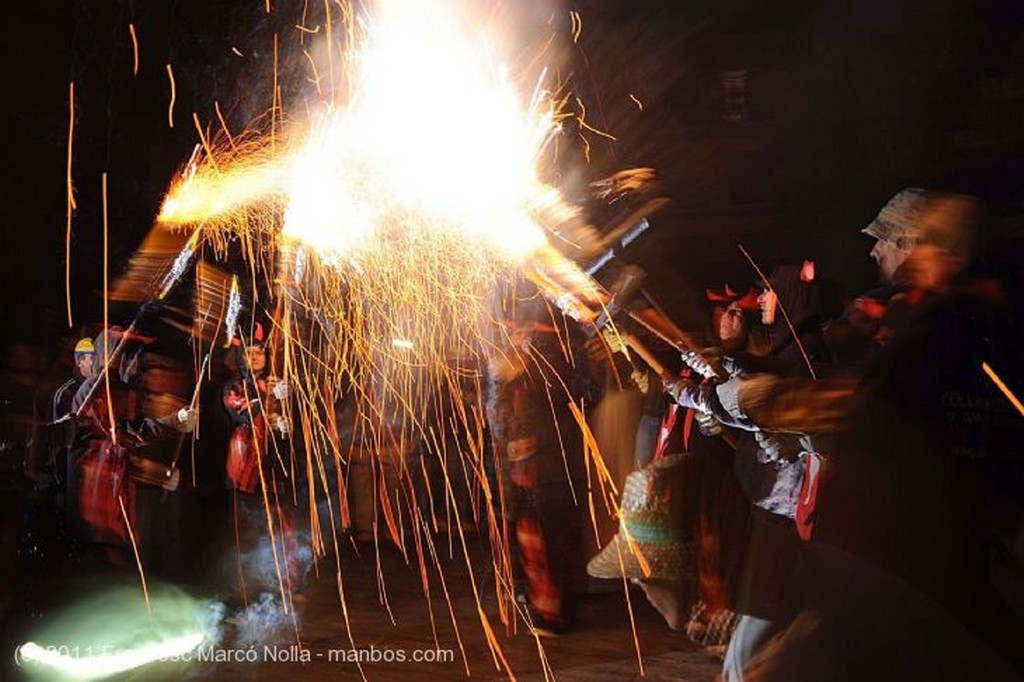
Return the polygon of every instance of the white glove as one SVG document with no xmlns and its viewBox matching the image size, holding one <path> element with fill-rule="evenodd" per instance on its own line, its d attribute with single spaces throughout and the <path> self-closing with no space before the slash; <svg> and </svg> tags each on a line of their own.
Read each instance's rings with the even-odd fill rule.
<svg viewBox="0 0 1024 682">
<path fill-rule="evenodd" d="M 721 435 L 724 431 L 722 424 L 709 413 L 698 410 L 695 410 L 695 420 L 698 424 L 699 429 L 702 434 L 709 437 Z"/>
<path fill-rule="evenodd" d="M 172 493 L 177 489 L 180 482 L 180 470 L 176 468 L 168 469 L 166 480 L 161 484 L 161 488 Z"/>
<path fill-rule="evenodd" d="M 759 430 L 754 436 L 761 450 L 758 457 L 762 463 L 775 462 L 795 462 L 806 451 L 797 437 L 787 434 L 767 433 Z"/>
<path fill-rule="evenodd" d="M 271 392 L 274 397 L 280 401 L 287 400 L 289 392 L 288 386 L 286 382 L 282 380 L 278 380 L 273 385 Z"/>
<path fill-rule="evenodd" d="M 290 431 L 290 424 L 288 420 L 285 416 L 278 414 L 271 415 L 269 420 L 272 427 L 275 430 L 283 437 L 288 435 Z"/>
<path fill-rule="evenodd" d="M 176 428 L 183 433 L 193 433 L 195 426 L 195 410 L 191 407 L 179 409 L 177 416 L 177 423 Z"/>
<path fill-rule="evenodd" d="M 715 386 L 715 391 L 722 406 L 733 418 L 740 420 L 747 420 L 746 416 L 740 408 L 739 401 L 739 390 L 743 379 L 738 376 L 734 376 L 726 381 Z"/>
<path fill-rule="evenodd" d="M 694 351 L 688 351 L 681 354 L 682 360 L 693 370 L 706 379 L 718 379 L 724 375 L 724 370 L 722 370 L 719 359 L 710 353 L 705 351 L 699 353 Z"/>
</svg>

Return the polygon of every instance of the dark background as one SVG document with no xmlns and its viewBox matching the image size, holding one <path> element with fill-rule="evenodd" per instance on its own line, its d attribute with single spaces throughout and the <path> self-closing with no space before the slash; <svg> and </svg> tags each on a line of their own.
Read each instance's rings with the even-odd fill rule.
<svg viewBox="0 0 1024 682">
<path fill-rule="evenodd" d="M 998 219 L 1020 215 L 1024 174 L 1024 35 L 1020 0 L 922 0 L 842 2 L 723 0 L 677 2 L 598 0 L 564 4 L 559 15 L 568 30 L 568 9 L 580 12 L 584 31 L 572 54 L 571 86 L 587 105 L 589 123 L 616 136 L 614 144 L 592 134 L 589 167 L 579 148 L 570 148 L 563 160 L 577 183 L 632 166 L 654 166 L 673 202 L 653 220 L 654 227 L 626 255 L 651 270 L 650 289 L 666 299 L 694 300 L 705 285 L 750 283 L 755 275 L 736 248 L 741 242 L 767 270 L 779 263 L 815 257 L 820 270 L 853 294 L 873 284 L 876 269 L 866 254 L 872 243 L 858 231 L 897 190 L 908 185 L 972 191 L 988 201 Z M 216 100 L 236 131 L 270 107 L 275 31 L 285 57 L 302 1 L 279 1 L 268 16 L 259 2 L 222 0 L 135 2 L 124 0 L 75 0 L 68 2 L 10 4 L 2 28 L 4 141 L 0 251 L 4 298 L 0 319 L 4 343 L 53 344 L 101 315 L 102 250 L 101 175 L 108 173 L 111 278 L 117 274 L 150 226 L 170 180 L 198 141 L 191 114 L 213 121 Z M 67 329 L 64 298 L 65 165 L 68 124 L 68 86 L 73 79 L 76 93 L 73 176 L 78 203 L 71 254 L 75 329 Z M 281 58 L 286 109 L 301 93 L 300 65 Z M 167 128 L 168 62 L 173 66 L 177 92 L 174 129 Z M 133 77 L 129 23 L 135 24 L 140 48 L 138 76 Z"/>
<path fill-rule="evenodd" d="M 1024 4 L 1019 0 L 694 0 L 655 2 L 651 0 L 563 1 L 559 20 L 568 32 L 568 10 L 578 10 L 584 24 L 579 43 L 568 48 L 572 68 L 560 75 L 587 105 L 589 123 L 617 137 L 614 143 L 592 134 L 589 164 L 570 126 L 560 166 L 568 189 L 636 165 L 656 168 L 672 203 L 652 219 L 653 227 L 625 255 L 651 272 L 647 287 L 685 327 L 699 325 L 703 288 L 729 282 L 739 289 L 756 278 L 736 246 L 742 243 L 764 268 L 811 258 L 850 295 L 867 289 L 877 280 L 868 238 L 859 232 L 895 192 L 908 185 L 972 192 L 987 200 L 999 231 L 1024 238 Z M 305 73 L 302 60 L 291 61 L 303 0 L 281 0 L 267 16 L 260 0 L 69 0 L 6 3 L 0 28 L 3 158 L 0 192 L 0 365 L 0 622 L 8 612 L 35 618 L 39 608 L 58 601 L 36 577 L 45 565 L 65 576 L 54 535 L 21 473 L 32 407 L 70 374 L 70 347 L 101 318 L 103 237 L 101 177 L 108 174 L 111 280 L 122 270 L 153 222 L 165 190 L 198 141 L 191 114 L 212 122 L 216 101 L 236 132 L 271 107 L 274 34 L 282 36 L 280 79 L 285 107 L 301 107 Z M 74 325 L 69 329 L 65 313 L 65 196 L 69 85 L 75 83 L 73 178 L 77 200 L 71 258 Z M 216 387 L 203 394 L 206 429 L 220 430 L 202 442 L 222 444 L 228 437 Z M 192 505 L 192 513 L 207 513 L 222 497 L 223 456 L 204 458 L 212 473 L 199 477 L 217 489 Z M 537 0 L 507 0 L 506 6 L 544 26 L 550 10 Z M 173 65 L 176 86 L 175 127 L 167 127 L 169 88 L 165 65 Z M 139 37 L 139 74 L 133 77 L 130 23 Z M 212 512 L 189 526 L 215 534 Z M 123 305 L 113 311 L 112 322 L 126 324 L 132 312 Z"/>
</svg>

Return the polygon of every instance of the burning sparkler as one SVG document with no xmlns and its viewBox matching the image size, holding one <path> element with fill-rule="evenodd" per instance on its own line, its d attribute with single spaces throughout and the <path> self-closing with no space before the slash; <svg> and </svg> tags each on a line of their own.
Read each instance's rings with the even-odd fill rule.
<svg viewBox="0 0 1024 682">
<path fill-rule="evenodd" d="M 269 273 L 266 289 L 276 301 L 273 326 L 283 378 L 294 391 L 293 420 L 304 440 L 310 495 L 331 499 L 324 463 L 345 460 L 349 454 L 337 436 L 336 406 L 343 395 L 353 404 L 363 443 L 371 450 L 406 453 L 414 442 L 437 443 L 439 432 L 452 427 L 468 435 L 467 460 L 475 463 L 477 480 L 484 481 L 481 398 L 467 410 L 461 387 L 472 384 L 474 397 L 483 394 L 482 357 L 500 327 L 485 304 L 489 293 L 525 273 L 563 313 L 588 324 L 599 316 L 609 297 L 564 251 L 588 261 L 608 249 L 593 238 L 580 212 L 540 177 L 563 114 L 546 71 L 528 81 L 511 75 L 495 36 L 479 33 L 480 21 L 457 11 L 469 4 L 449 2 L 425 4 L 394 0 L 378 4 L 376 15 L 353 21 L 349 12 L 345 78 L 334 83 L 334 94 L 305 125 L 274 129 L 273 143 L 255 134 L 204 140 L 202 156 L 170 189 L 159 218 L 164 224 L 197 227 L 222 256 L 237 243 L 255 273 Z M 405 515 L 381 489 L 381 503 L 389 536 L 405 550 L 402 516 L 413 517 L 412 530 L 426 528 L 412 504 Z M 326 547 L 314 517 L 313 547 Z M 327 44 L 328 66 L 315 76 L 332 70 L 334 45 Z M 483 627 L 492 629 L 478 603 Z M 229 304 L 229 320 L 238 319 Z"/>
</svg>

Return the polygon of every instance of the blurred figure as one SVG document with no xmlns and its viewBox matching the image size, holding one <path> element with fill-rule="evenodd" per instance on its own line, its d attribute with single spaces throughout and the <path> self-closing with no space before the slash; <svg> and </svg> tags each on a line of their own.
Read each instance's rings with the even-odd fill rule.
<svg viewBox="0 0 1024 682">
<path fill-rule="evenodd" d="M 818 457 L 811 443 L 795 434 L 774 431 L 734 409 L 741 377 L 754 373 L 783 377 L 816 376 L 816 369 L 829 360 L 821 328 L 829 316 L 828 298 L 810 260 L 800 265 L 777 267 L 758 299 L 763 321 L 769 330 L 770 352 L 765 358 L 735 352 L 720 359 L 719 383 L 701 384 L 686 380 L 672 382 L 667 388 L 679 404 L 709 413 L 725 425 L 735 428 L 736 451 L 732 469 L 745 495 L 751 514 L 750 533 L 739 575 L 733 610 L 743 615 L 732 635 L 722 671 L 726 680 L 742 679 L 742 670 L 751 657 L 794 612 L 792 568 L 799 553 L 799 535 L 796 523 L 804 476 L 808 463 Z"/>
<path fill-rule="evenodd" d="M 696 562 L 683 561 L 681 574 L 671 579 L 649 578 L 638 581 L 649 601 L 663 616 L 671 629 L 684 631 L 688 637 L 714 655 L 722 657 L 740 616 L 733 610 L 749 531 L 750 517 L 745 498 L 733 471 L 734 447 L 721 438 L 722 428 L 710 413 L 686 407 L 673 401 L 665 407 L 653 452 L 656 460 L 666 457 L 668 453 L 683 453 L 672 488 L 672 493 L 687 498 L 676 502 L 681 508 L 681 527 L 675 531 L 693 548 L 689 550 Z M 752 289 L 741 295 L 727 285 L 721 290 L 707 290 L 706 295 L 711 307 L 709 337 L 712 347 L 703 352 L 704 357 L 720 359 L 725 356 L 762 354 L 766 345 L 754 325 L 758 308 L 756 291 Z M 664 394 L 652 391 L 663 407 L 665 403 Z M 684 377 L 693 373 L 687 368 Z"/>
<path fill-rule="evenodd" d="M 78 480 L 71 480 L 74 475 L 73 456 L 69 461 L 69 451 L 74 445 L 74 424 L 70 417 L 74 397 L 81 384 L 94 375 L 93 365 L 94 347 L 92 338 L 82 338 L 76 343 L 72 354 L 73 362 L 72 375 L 51 394 L 45 409 L 36 418 L 40 421 L 34 427 L 29 458 L 26 468 L 32 478 L 36 480 L 35 487 L 36 492 L 48 492 L 65 491 L 67 482 L 71 481 L 72 489 Z M 71 498 L 76 496 L 68 491 Z"/>
<path fill-rule="evenodd" d="M 93 342 L 92 376 L 81 384 L 73 399 L 71 409 L 84 442 L 84 451 L 77 465 L 79 479 L 77 507 L 81 518 L 87 525 L 86 532 L 90 540 L 104 548 L 109 559 L 119 565 L 126 561 L 125 551 L 130 541 L 129 526 L 136 527 L 136 487 L 140 480 L 132 473 L 138 448 L 174 431 L 190 432 L 195 424 L 191 410 L 184 410 L 152 420 L 143 413 L 144 398 L 140 383 L 144 345 L 150 343 L 153 339 L 113 327 L 100 333 Z M 173 491 L 178 485 L 177 473 L 165 468 L 161 486 Z"/>
<path fill-rule="evenodd" d="M 902 265 L 916 244 L 919 224 L 919 218 L 926 200 L 924 190 L 917 188 L 907 188 L 899 192 L 882 208 L 877 216 L 862 232 L 876 239 L 869 254 L 878 264 L 880 281 L 884 284 L 898 285 L 906 280 L 906 274 L 902 270 Z"/>
<path fill-rule="evenodd" d="M 531 631 L 542 636 L 565 633 L 573 624 L 573 571 L 581 557 L 577 510 L 573 495 L 573 479 L 577 481 L 583 453 L 578 430 L 571 422 L 564 398 L 549 393 L 562 383 L 551 377 L 571 378 L 572 370 L 566 361 L 557 330 L 551 323 L 551 314 L 534 287 L 523 282 L 517 289 L 518 296 L 499 311 L 505 324 L 488 356 L 489 392 L 487 407 L 505 503 L 502 517 L 508 521 L 515 540 L 510 548 L 513 577 L 523 583 Z"/>
<path fill-rule="evenodd" d="M 840 369 L 855 374 L 860 374 L 892 336 L 894 330 L 904 323 L 909 313 L 908 293 L 912 286 L 911 274 L 906 262 L 918 242 L 921 224 L 931 193 L 919 188 L 907 188 L 897 193 L 880 211 L 876 218 L 860 232 L 876 239 L 869 253 L 878 265 L 880 284 L 856 298 L 838 319 L 829 325 L 826 331 L 826 338 L 834 360 Z"/>
<path fill-rule="evenodd" d="M 808 547 L 801 569 L 801 617 L 773 643 L 771 656 L 757 662 L 757 679 L 833 679 L 842 672 L 850 679 L 966 678 L 1014 679 L 1005 661 L 1024 671 L 1024 618 L 1013 610 L 995 576 L 1010 548 L 1005 530 L 1021 528 L 1019 443 L 1023 434 L 1020 417 L 983 370 L 983 363 L 1018 373 L 1022 330 L 1012 327 L 1001 285 L 976 266 L 980 246 L 980 205 L 970 196 L 928 192 L 918 213 L 916 243 L 904 263 L 908 278 L 909 317 L 870 364 L 834 434 L 828 450 L 832 472 L 823 490 L 815 539 Z M 828 411 L 827 399 L 814 397 L 827 386 L 793 386 L 775 391 L 757 390 L 757 399 L 741 387 L 738 411 L 754 419 L 803 430 L 799 419 L 785 419 L 781 406 L 805 399 Z M 1024 581 L 1019 562 L 1002 583 Z"/>
<path fill-rule="evenodd" d="M 56 421 L 70 413 L 74 396 L 79 386 L 85 381 L 95 376 L 94 362 L 95 348 L 92 338 L 82 338 L 77 342 L 73 352 L 74 365 L 73 376 L 54 392 L 50 420 Z"/>
<path fill-rule="evenodd" d="M 240 537 L 240 522 L 252 523 L 263 537 L 256 542 L 273 540 L 274 565 L 282 565 L 281 578 L 288 600 L 302 601 L 304 579 L 297 525 L 297 507 L 287 499 L 286 482 L 289 477 L 284 462 L 289 452 L 287 439 L 291 427 L 282 410 L 282 402 L 288 399 L 289 393 L 287 384 L 270 373 L 262 325 L 257 322 L 252 340 L 247 344 L 235 338 L 229 361 L 234 364 L 235 374 L 223 387 L 223 404 L 235 426 L 230 439 L 226 465 L 228 484 L 234 492 L 233 514 L 236 537 Z M 246 592 L 243 575 L 241 589 L 244 596 Z M 274 524 L 273 533 L 267 524 Z"/>
<path fill-rule="evenodd" d="M 54 475 L 60 476 L 60 480 L 54 482 L 57 488 L 65 488 L 65 514 L 71 533 L 81 535 L 81 529 L 75 529 L 75 523 L 79 517 L 80 459 L 85 449 L 81 438 L 76 437 L 75 423 L 69 420 L 58 426 L 60 435 L 57 444 L 58 450 L 55 458 Z M 71 414 L 73 401 L 81 384 L 95 377 L 95 346 L 91 338 L 82 338 L 76 344 L 73 355 L 74 361 L 73 376 L 56 390 L 52 398 L 50 418 L 51 423 L 56 423 Z"/>
</svg>

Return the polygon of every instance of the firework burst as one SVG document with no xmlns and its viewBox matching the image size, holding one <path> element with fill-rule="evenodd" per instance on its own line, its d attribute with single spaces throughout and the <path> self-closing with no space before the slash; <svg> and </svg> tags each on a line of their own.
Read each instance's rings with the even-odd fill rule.
<svg viewBox="0 0 1024 682">
<path fill-rule="evenodd" d="M 346 520 L 345 495 L 331 489 L 332 475 L 359 450 L 388 454 L 399 473 L 399 494 L 378 486 L 383 530 L 405 552 L 412 536 L 422 563 L 425 551 L 418 535 L 438 522 L 424 516 L 411 479 L 409 455 L 419 449 L 445 451 L 445 433 L 462 434 L 459 456 L 488 498 L 498 499 L 484 476 L 483 379 L 487 358 L 513 351 L 494 294 L 524 273 L 543 287 L 562 310 L 586 322 L 604 299 L 595 285 L 548 243 L 549 228 L 579 221 L 578 211 L 541 179 L 562 116 L 557 84 L 548 85 L 544 71 L 520 78 L 507 67 L 501 38 L 478 28 L 496 26 L 494 19 L 466 14 L 464 2 L 416 3 L 397 0 L 378 4 L 372 16 L 359 16 L 348 6 L 340 17 L 324 16 L 324 42 L 315 53 L 305 52 L 319 97 L 305 103 L 310 114 L 302 121 L 287 119 L 276 109 L 246 134 L 203 134 L 202 156 L 190 163 L 167 195 L 159 219 L 164 224 L 200 230 L 220 257 L 237 247 L 271 296 L 272 360 L 293 391 L 283 408 L 304 461 L 286 463 L 293 483 L 300 476 L 308 482 L 313 550 L 321 556 L 333 542 L 337 553 L 337 528 L 323 528 L 316 498 L 329 504 L 338 499 L 340 518 Z M 492 514 L 490 534 L 497 546 L 498 585 L 512 605 L 507 555 Z M 348 441 L 339 436 L 338 413 L 343 402 L 354 417 Z M 504 660 L 479 601 L 478 610 L 498 660 Z M 551 400 L 564 404 L 570 399 L 554 376 Z M 464 482 L 446 479 L 445 489 Z"/>
</svg>

